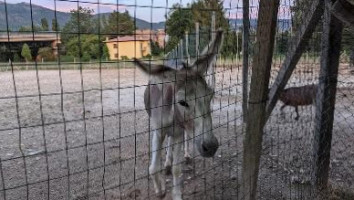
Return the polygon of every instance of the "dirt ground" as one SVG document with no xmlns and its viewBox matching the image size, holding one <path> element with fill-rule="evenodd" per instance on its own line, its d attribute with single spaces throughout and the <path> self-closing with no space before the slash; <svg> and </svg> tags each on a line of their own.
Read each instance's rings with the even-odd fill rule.
<svg viewBox="0 0 354 200">
<path fill-rule="evenodd" d="M 0 72 L 0 200 L 11 199 L 72 199 L 76 200 L 91 199 L 156 199 L 151 181 L 148 177 L 148 169 L 150 154 L 150 146 L 149 121 L 143 105 L 143 93 L 149 78 L 136 69 L 102 69 L 82 70 L 76 70 L 49 70 L 31 71 Z M 215 97 L 212 101 L 214 134 L 219 138 L 220 147 L 215 157 L 211 159 L 203 159 L 195 152 L 192 164 L 184 164 L 184 199 L 242 199 L 239 189 L 241 184 L 242 141 L 244 133 L 242 126 L 242 71 L 240 67 L 232 66 L 222 66 L 217 69 Z M 314 109 L 309 106 L 300 108 L 300 121 L 294 120 L 295 114 L 292 108 L 286 108 L 284 114 L 279 113 L 279 103 L 266 127 L 264 138 L 258 189 L 260 199 L 313 199 L 316 195 L 310 183 L 312 165 L 311 158 Z M 354 77 L 344 64 L 339 78 L 331 156 L 330 182 L 340 200 L 346 192 L 354 189 Z M 318 77 L 317 65 L 305 65 L 297 69 L 288 86 L 301 85 L 316 82 Z M 165 199 L 171 199 L 171 176 L 166 176 L 168 190 Z M 277 70 L 276 66 L 271 74 L 274 79 Z"/>
</svg>

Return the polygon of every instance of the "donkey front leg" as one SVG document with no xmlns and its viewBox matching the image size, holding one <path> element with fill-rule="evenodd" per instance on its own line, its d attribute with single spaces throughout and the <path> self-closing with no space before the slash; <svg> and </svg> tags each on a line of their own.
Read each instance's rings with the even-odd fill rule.
<svg viewBox="0 0 354 200">
<path fill-rule="evenodd" d="M 170 175 L 171 174 L 172 164 L 172 148 L 171 144 L 172 137 L 168 137 L 168 143 L 166 153 L 166 160 L 164 165 L 166 170 L 166 175 Z M 191 161 L 192 160 L 191 157 L 189 150 L 189 141 L 190 139 L 188 134 L 185 130 L 184 135 L 184 157 L 186 161 L 186 162 L 188 165 Z"/>
<path fill-rule="evenodd" d="M 164 134 L 161 130 L 155 130 L 153 134 L 152 143 L 152 149 L 151 147 L 152 152 L 152 156 L 151 163 L 149 168 L 149 172 L 153 181 L 155 191 L 158 197 L 162 197 L 161 198 L 165 196 L 165 181 L 161 176 L 160 171 L 161 173 L 161 162 L 160 164 L 162 149 L 162 144 L 164 140 L 165 136 L 165 132 Z"/>
<path fill-rule="evenodd" d="M 189 152 L 189 141 L 190 143 L 189 139 L 190 140 L 189 135 L 186 130 L 184 133 L 184 157 L 186 161 L 187 164 L 191 162 L 191 156 Z"/>
<path fill-rule="evenodd" d="M 299 118 L 298 108 L 299 107 L 295 106 L 296 115 L 295 120 L 298 120 Z"/>
<path fill-rule="evenodd" d="M 172 144 L 171 142 L 172 138 L 171 140 L 172 136 L 168 137 L 168 143 L 166 149 L 166 158 L 164 166 L 166 171 L 166 175 L 171 175 L 172 171 L 171 173 L 172 165 L 172 148 L 171 144 Z"/>
<path fill-rule="evenodd" d="M 182 191 L 181 193 L 183 180 L 182 175 L 182 161 L 183 157 L 182 154 L 183 132 L 179 133 L 178 133 L 171 137 L 173 142 L 171 142 L 173 146 L 173 164 L 172 168 L 173 180 L 173 187 L 172 194 L 173 200 L 182 200 Z"/>
</svg>

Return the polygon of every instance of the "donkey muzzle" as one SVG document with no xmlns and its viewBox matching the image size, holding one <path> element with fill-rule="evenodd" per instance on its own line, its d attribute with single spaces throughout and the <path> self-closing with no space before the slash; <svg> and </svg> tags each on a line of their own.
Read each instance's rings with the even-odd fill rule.
<svg viewBox="0 0 354 200">
<path fill-rule="evenodd" d="M 202 157 L 213 157 L 215 154 L 219 146 L 218 140 L 214 137 L 212 139 L 206 140 L 201 140 L 197 141 L 197 148 L 199 152 Z"/>
</svg>

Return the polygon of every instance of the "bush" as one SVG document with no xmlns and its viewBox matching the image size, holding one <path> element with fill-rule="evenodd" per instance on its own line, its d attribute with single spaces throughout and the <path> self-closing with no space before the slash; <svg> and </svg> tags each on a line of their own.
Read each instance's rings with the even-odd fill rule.
<svg viewBox="0 0 354 200">
<path fill-rule="evenodd" d="M 87 62 L 91 60 L 91 57 L 89 53 L 85 52 L 84 52 L 82 57 L 81 60 L 83 62 Z"/>
<path fill-rule="evenodd" d="M 63 62 L 74 62 L 75 58 L 74 56 L 68 55 L 64 55 L 60 56 L 60 61 Z"/>
<path fill-rule="evenodd" d="M 21 56 L 25 58 L 26 62 L 28 62 L 32 60 L 31 50 L 30 50 L 29 46 L 25 43 L 22 48 L 21 55 Z"/>
<path fill-rule="evenodd" d="M 53 54 L 52 48 L 48 47 L 42 47 L 44 48 L 40 48 L 38 52 L 38 56 L 39 55 L 41 59 L 42 57 L 44 61 L 53 61 L 55 60 L 55 56 Z"/>
<path fill-rule="evenodd" d="M 149 54 L 145 55 L 147 56 L 143 56 L 144 59 L 151 59 L 153 57 Z"/>
<path fill-rule="evenodd" d="M 153 42 L 155 41 L 150 40 L 151 52 L 151 54 L 155 56 L 159 56 L 163 51 L 163 49 L 159 46 L 158 42 Z"/>
<path fill-rule="evenodd" d="M 104 58 L 108 57 L 107 52 L 108 54 L 108 49 L 104 47 L 107 45 L 102 45 L 102 43 L 100 43 L 99 37 L 96 35 L 84 35 L 79 38 L 75 37 L 69 40 L 66 44 L 67 55 L 69 55 L 73 56 L 77 58 L 81 56 L 82 60 L 83 61 L 87 61 L 91 59 L 97 59 Z"/>
<path fill-rule="evenodd" d="M 15 52 L 13 61 L 16 62 L 20 62 L 21 61 L 21 57 L 16 53 Z"/>
<path fill-rule="evenodd" d="M 110 60 L 109 50 L 106 44 L 105 46 L 104 44 L 103 49 L 103 59 Z"/>
<path fill-rule="evenodd" d="M 121 56 L 121 60 L 128 60 L 130 59 L 126 56 Z"/>
</svg>

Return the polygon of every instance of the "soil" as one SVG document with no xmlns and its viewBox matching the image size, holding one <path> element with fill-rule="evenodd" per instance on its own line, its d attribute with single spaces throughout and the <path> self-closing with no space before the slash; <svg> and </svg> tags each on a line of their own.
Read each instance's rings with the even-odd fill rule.
<svg viewBox="0 0 354 200">
<path fill-rule="evenodd" d="M 0 200 L 38 199 L 157 199 L 153 191 L 152 181 L 148 177 L 149 153 L 150 147 L 149 120 L 143 104 L 143 93 L 149 78 L 138 69 L 98 69 L 82 70 L 63 70 L 60 75 L 59 70 L 35 70 L 7 72 L 0 72 Z M 214 134 L 218 137 L 220 146 L 216 156 L 207 160 L 195 153 L 191 163 L 183 163 L 184 181 L 183 199 L 243 199 L 239 190 L 241 185 L 242 143 L 244 132 L 242 121 L 242 71 L 240 66 L 230 66 L 217 67 L 215 98 L 212 101 Z M 263 143 L 258 190 L 258 199 L 313 199 L 318 196 L 311 184 L 313 131 L 315 114 L 315 109 L 309 105 L 300 108 L 300 119 L 296 122 L 294 108 L 287 107 L 282 115 L 279 110 L 279 102 L 266 126 Z M 330 184 L 335 190 L 334 195 L 345 198 L 340 191 L 354 191 L 354 78 L 346 65 L 342 65 L 339 77 L 331 155 Z M 316 82 L 318 78 L 318 65 L 303 65 L 297 68 L 289 83 L 288 87 Z M 167 196 L 163 199 L 171 199 L 171 176 L 166 176 L 167 184 Z M 276 65 L 272 72 L 272 81 L 278 69 Z M 352 197 L 348 192 L 348 200 Z"/>
</svg>

